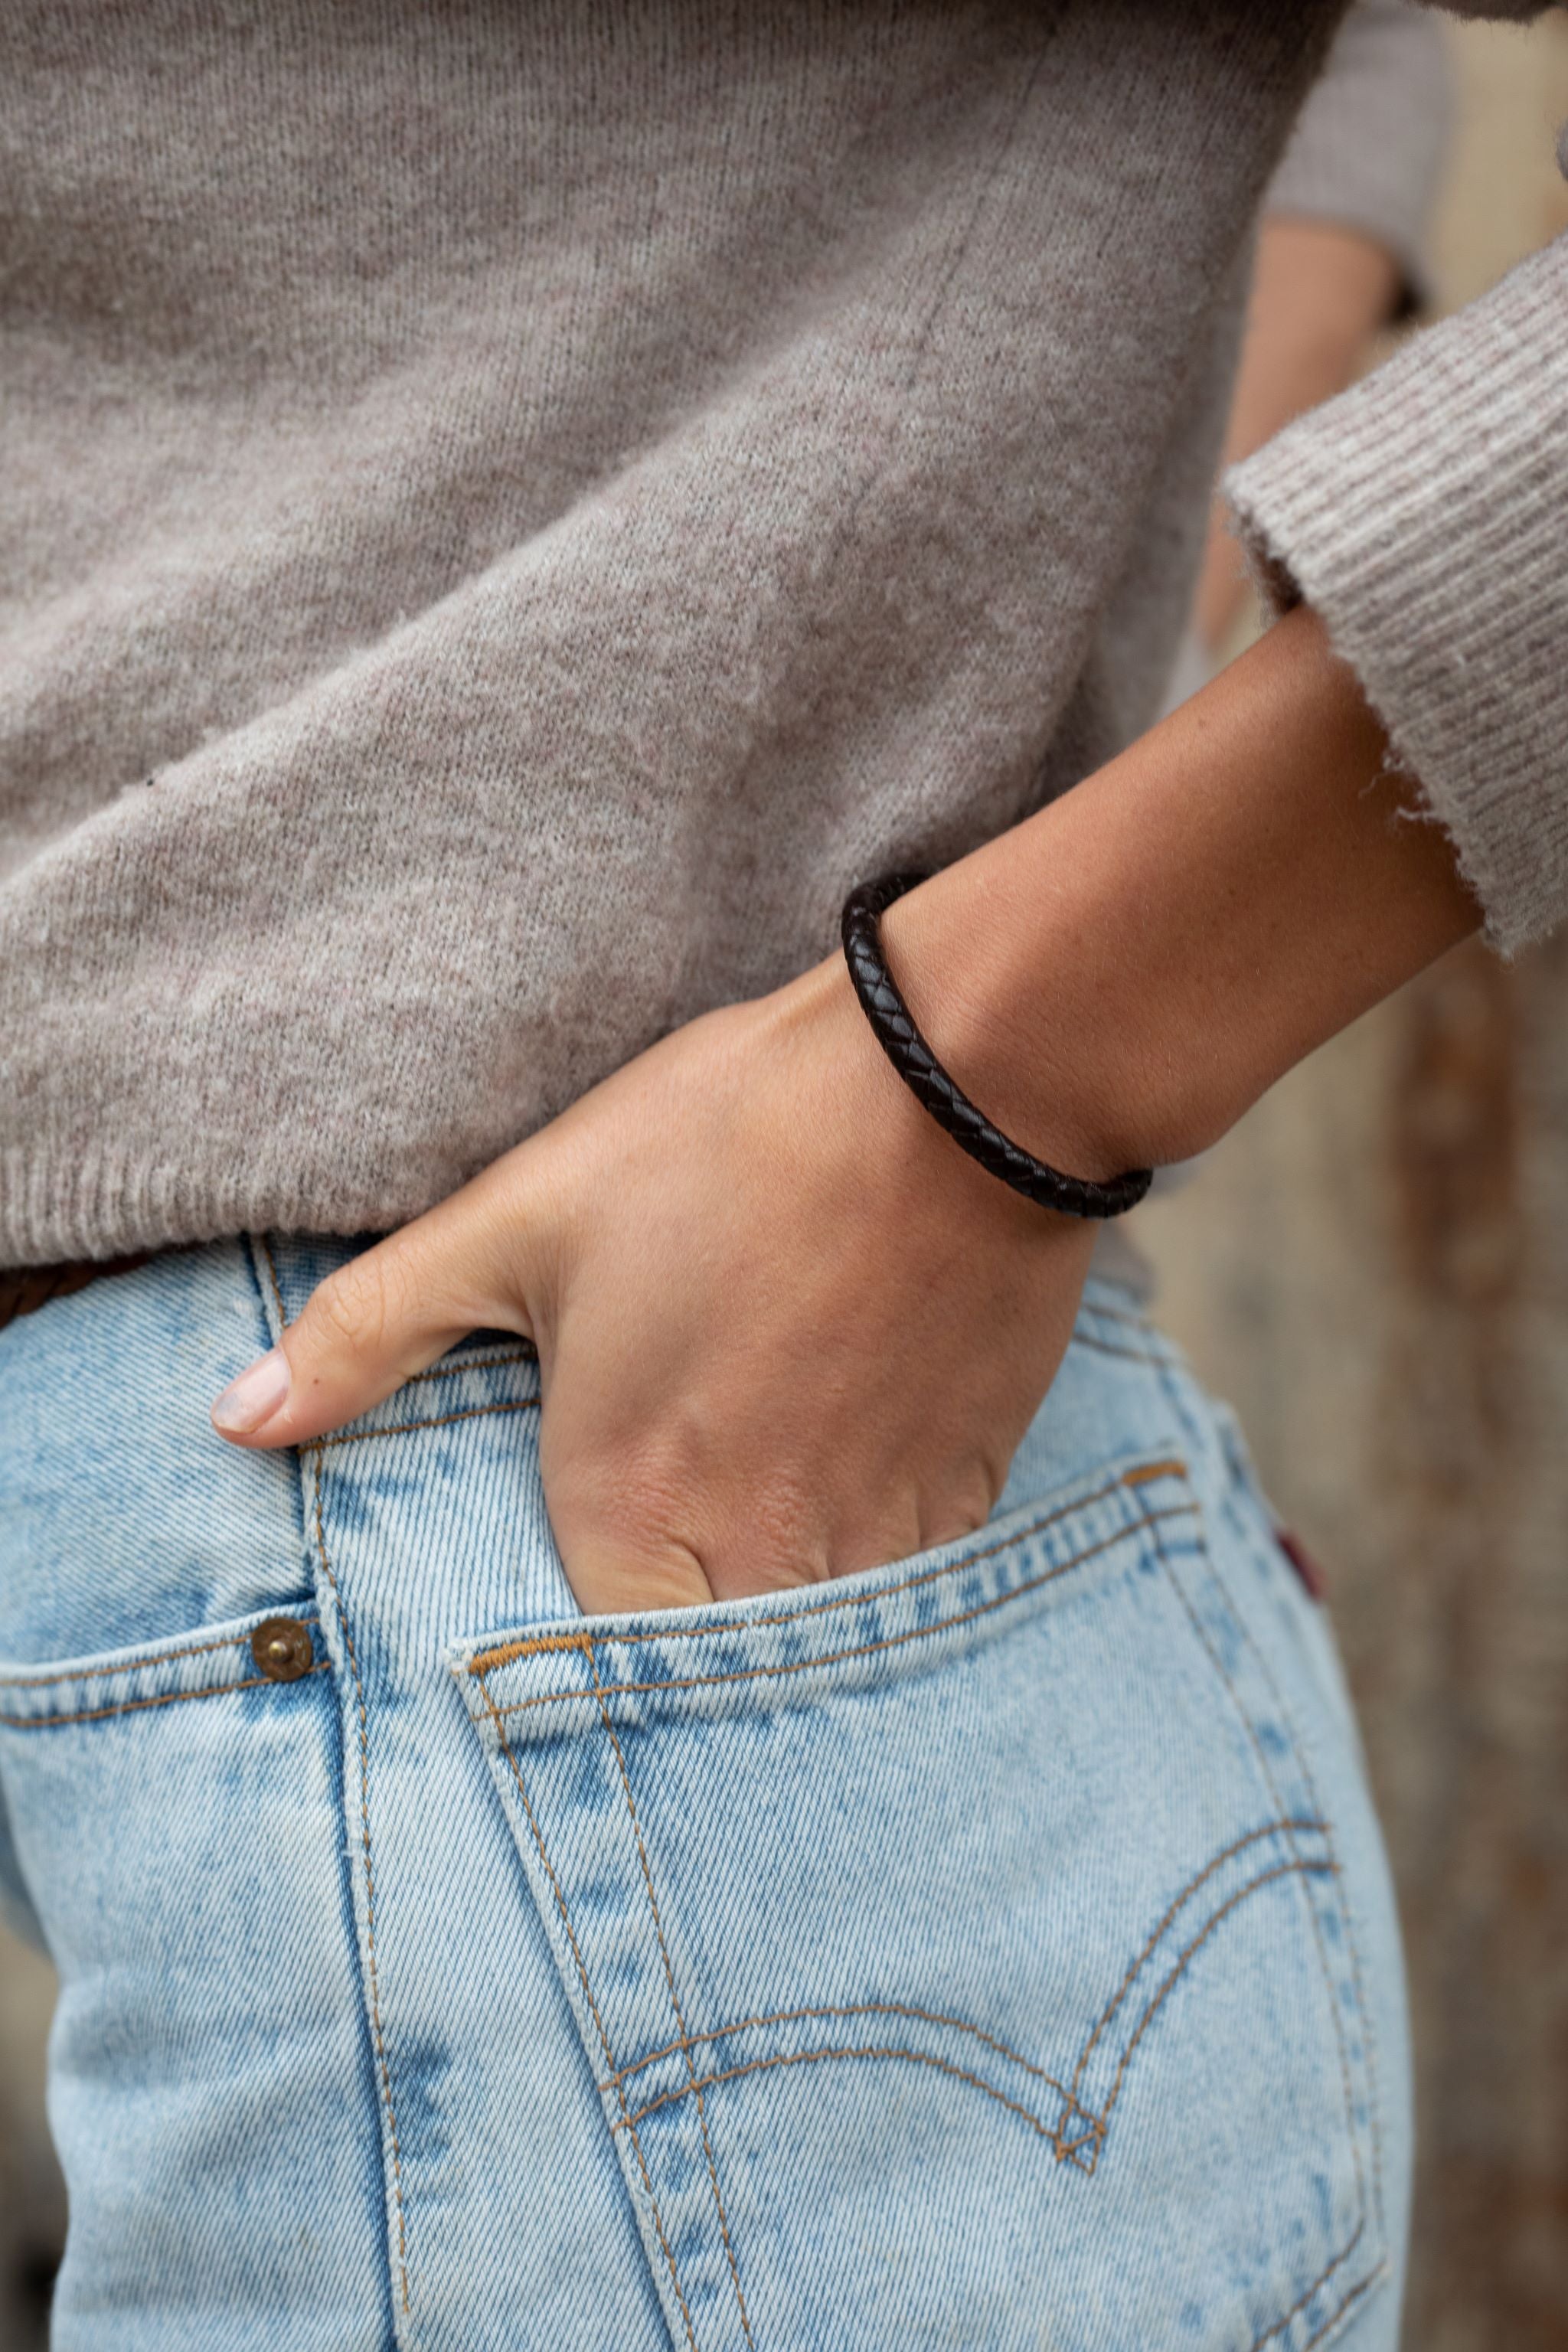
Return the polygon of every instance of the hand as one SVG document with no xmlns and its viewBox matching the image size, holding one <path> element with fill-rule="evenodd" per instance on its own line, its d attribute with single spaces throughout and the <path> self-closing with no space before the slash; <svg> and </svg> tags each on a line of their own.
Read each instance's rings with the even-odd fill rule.
<svg viewBox="0 0 1568 2352">
<path fill-rule="evenodd" d="M 904 1557 L 982 1525 L 1066 1348 L 1092 1246 L 1093 1227 L 1040 1210 L 976 1167 L 921 1108 L 886 1063 L 836 959 L 768 998 L 710 1014 L 662 1041 L 443 1203 L 332 1275 L 251 1375 L 249 1427 L 233 1390 L 214 1412 L 223 1435 L 250 1447 L 303 1444 L 364 1412 L 476 1328 L 507 1328 L 534 1339 L 542 1365 L 541 1462 L 547 1507 L 574 1593 L 586 1613 L 661 1608 L 816 1581 Z"/>
</svg>

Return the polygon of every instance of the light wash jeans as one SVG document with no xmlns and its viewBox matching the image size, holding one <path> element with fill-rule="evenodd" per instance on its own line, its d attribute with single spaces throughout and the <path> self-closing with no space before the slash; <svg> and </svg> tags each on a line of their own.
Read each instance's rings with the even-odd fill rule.
<svg viewBox="0 0 1568 2352">
<path fill-rule="evenodd" d="M 1061 1372 L 981 1533 L 837 1585 L 679 1612 L 584 1621 L 563 1578 L 537 1475 L 537 1365 L 516 1343 L 480 1338 L 302 1457 L 240 1454 L 211 1436 L 205 1407 L 348 1248 L 294 1241 L 177 1253 L 51 1305 L 0 1335 L 0 1880 L 59 1966 L 50 2109 L 71 2197 L 55 2335 L 62 2352 L 884 2352 L 968 2347 L 1078 2352 L 1283 2352 L 1395 2342 L 1410 2160 L 1406 2023 L 1391 1891 L 1331 1635 L 1281 1550 L 1227 1418 L 1117 1287 L 1092 1284 Z"/>
</svg>

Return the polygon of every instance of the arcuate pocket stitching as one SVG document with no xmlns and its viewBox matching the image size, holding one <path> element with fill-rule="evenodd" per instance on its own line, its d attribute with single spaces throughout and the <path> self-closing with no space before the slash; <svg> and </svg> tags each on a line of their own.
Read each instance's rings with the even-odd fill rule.
<svg viewBox="0 0 1568 2352">
<path fill-rule="evenodd" d="M 1290 1875 L 1333 1874 L 1332 1861 L 1297 1858 L 1272 1867 L 1247 1881 L 1211 1914 L 1148 1999 L 1123 2046 L 1108 2096 L 1097 2111 L 1076 2095 L 1088 2058 L 1144 1960 L 1186 1901 L 1234 1854 L 1264 1837 L 1309 1829 L 1324 1835 L 1327 1824 L 1275 1822 L 1238 1841 L 1194 1874 L 1128 1971 L 1121 1989 L 1093 2031 L 1075 2070 L 1072 2088 L 1009 2045 L 963 2020 L 905 2004 L 875 2001 L 777 2011 L 678 2039 L 604 2079 L 601 2093 L 614 2093 L 623 2113 L 613 2129 L 634 2130 L 647 2116 L 711 2087 L 759 2072 L 794 2065 L 857 2058 L 903 2061 L 931 2067 L 973 2087 L 1026 2122 L 1049 2145 L 1058 2163 L 1071 2161 L 1087 2175 L 1095 2173 L 1111 2113 L 1123 2090 L 1132 2060 L 1172 1990 L 1217 1928 L 1252 1895 Z M 1054 2122 L 1008 2095 L 995 2084 L 933 2053 L 886 2044 L 819 2046 L 804 2050 L 773 2050 L 736 2065 L 698 2074 L 690 2053 L 758 2028 L 795 2022 L 847 2021 L 858 2016 L 886 2016 L 926 2023 L 972 2038 L 1054 2090 L 1063 2104 Z M 690 2079 L 631 2109 L 623 2090 L 627 2079 L 679 2051 L 686 2059 Z"/>
<path fill-rule="evenodd" d="M 1331 2021 L 1356 2185 L 1357 2224 L 1298 2309 L 1303 2307 L 1352 2256 L 1365 2232 L 1368 2200 L 1343 2028 L 1317 1908 L 1309 1896 L 1307 1907 Z M 1158 1527 L 1152 1528 L 1153 1542 L 1163 1572 L 1227 1696 L 1256 1757 L 1261 1778 L 1276 1806 L 1283 1811 L 1278 1780 L 1263 1740 L 1239 1691 L 1183 1585 Z M 1271 1671 L 1247 1629 L 1205 1541 L 1200 1516 L 1198 1538 L 1204 1563 L 1233 1625 L 1261 1670 L 1279 1712 L 1311 1802 L 1317 1810 L 1316 1788 Z M 1359 1959 L 1348 1907 L 1342 1899 L 1341 1909 L 1359 2010 L 1368 2039 L 1371 2134 L 1373 2145 L 1373 2207 L 1382 2227 L 1381 2147 L 1374 2075 L 1371 2072 L 1371 2028 L 1364 2003 Z M 1346 2294 L 1334 2316 L 1310 2341 L 1315 2345 L 1343 2311 L 1380 2276 L 1385 2265 L 1381 2257 L 1371 2272 Z M 1294 2312 L 1255 2341 L 1254 2352 L 1288 2325 Z M 1326 1831 L 1335 1880 L 1341 1875 L 1331 1837 Z"/>
</svg>

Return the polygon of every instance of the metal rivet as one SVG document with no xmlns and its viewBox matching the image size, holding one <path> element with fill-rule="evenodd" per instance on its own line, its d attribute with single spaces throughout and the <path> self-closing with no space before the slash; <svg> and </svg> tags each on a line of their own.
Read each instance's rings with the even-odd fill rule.
<svg viewBox="0 0 1568 2352">
<path fill-rule="evenodd" d="M 311 1632 L 301 1620 L 275 1616 L 256 1626 L 249 1640 L 255 1664 L 266 1678 L 279 1682 L 290 1682 L 310 1672 L 315 1662 Z"/>
</svg>

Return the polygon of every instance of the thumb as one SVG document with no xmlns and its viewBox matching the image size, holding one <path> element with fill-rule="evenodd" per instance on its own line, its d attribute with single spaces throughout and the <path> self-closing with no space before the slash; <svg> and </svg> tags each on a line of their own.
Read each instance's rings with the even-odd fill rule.
<svg viewBox="0 0 1568 2352">
<path fill-rule="evenodd" d="M 446 1202 L 351 1261 L 320 1284 L 276 1346 L 245 1370 L 216 1401 L 210 1413 L 218 1434 L 241 1446 L 263 1448 L 306 1443 L 367 1412 L 475 1328 L 499 1328 L 535 1337 L 525 1293 L 536 1279 L 537 1250 L 531 1245 L 515 1184 L 497 1184 L 500 1164 Z"/>
</svg>

